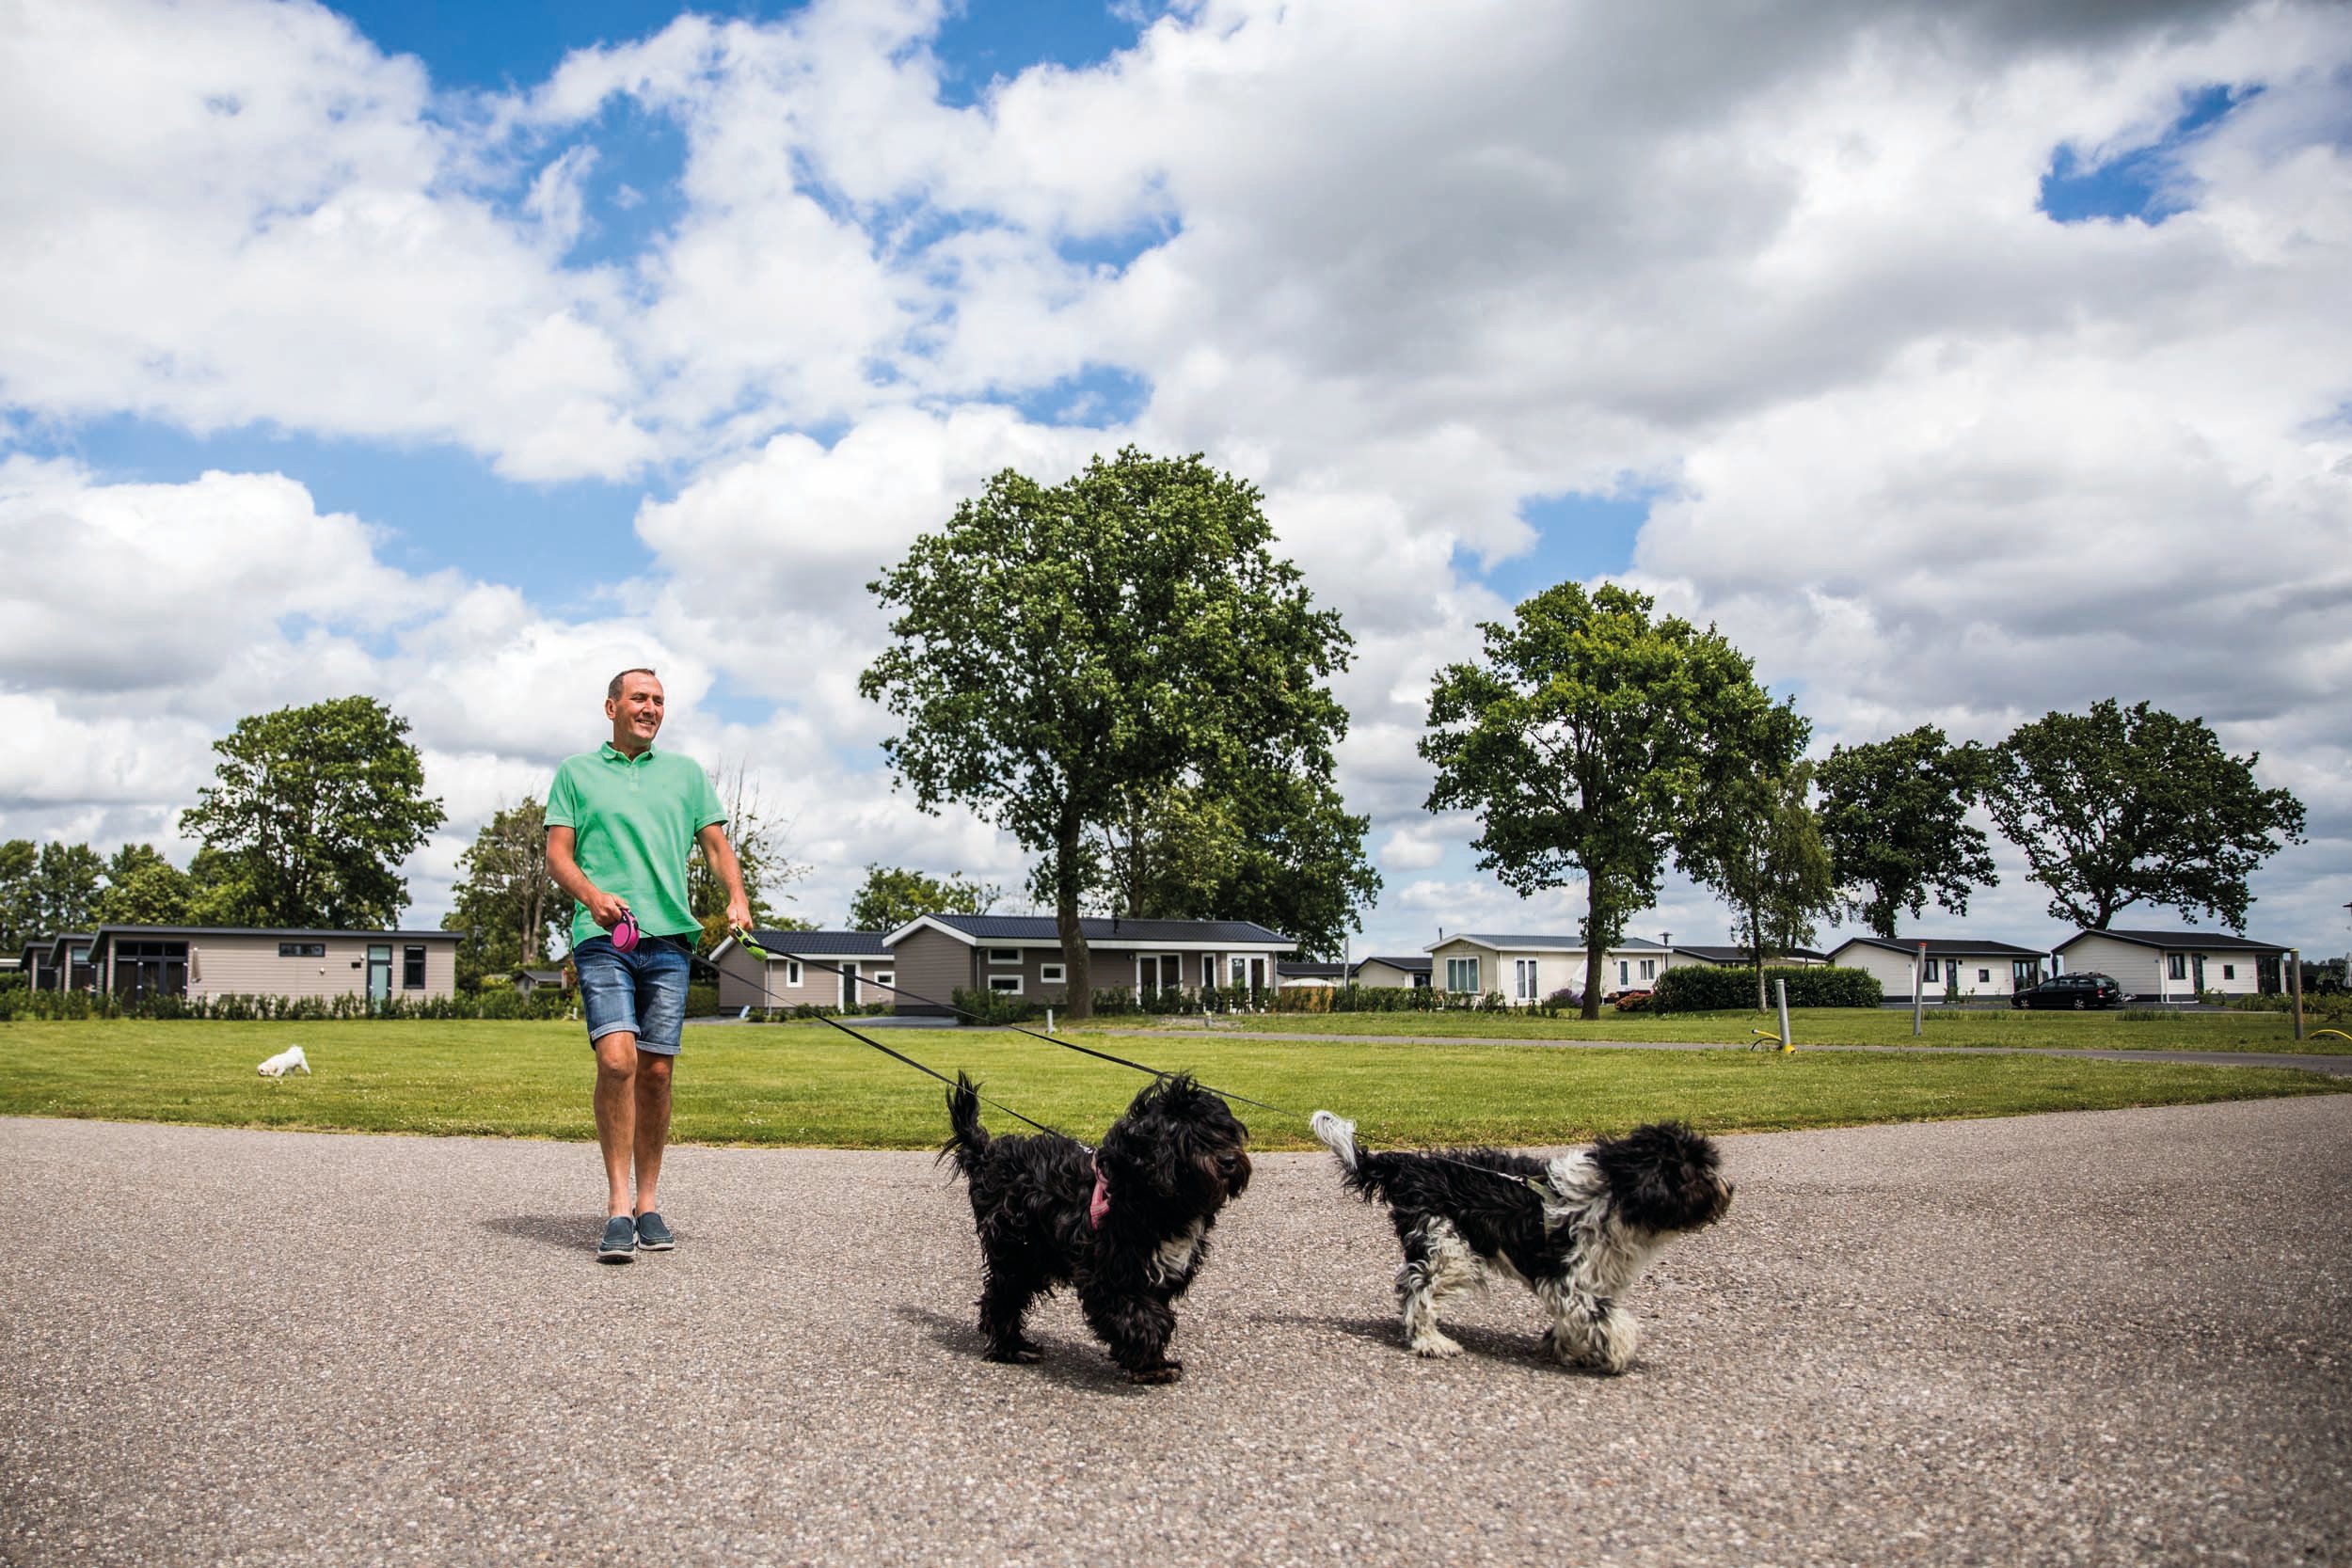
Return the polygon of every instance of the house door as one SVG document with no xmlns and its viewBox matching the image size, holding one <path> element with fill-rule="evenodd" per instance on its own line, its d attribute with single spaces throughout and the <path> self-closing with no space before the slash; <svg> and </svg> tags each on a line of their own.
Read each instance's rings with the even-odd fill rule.
<svg viewBox="0 0 2352 1568">
<path fill-rule="evenodd" d="M 389 944 L 371 944 L 367 954 L 367 995 L 371 1009 L 382 1006 L 390 999 L 392 968 L 391 950 Z"/>
<path fill-rule="evenodd" d="M 1264 991 L 1267 983 L 1266 959 L 1263 957 L 1253 957 L 1248 961 L 1249 977 L 1248 982 L 1252 991 Z"/>
<path fill-rule="evenodd" d="M 839 964 L 838 991 L 838 1006 L 845 1009 L 858 1006 L 861 1000 L 857 982 L 858 965 L 852 961 Z"/>
<path fill-rule="evenodd" d="M 1515 963 L 1515 979 L 1514 1001 L 1520 1004 L 1532 1004 L 1537 1000 L 1538 972 L 1538 960 L 1518 958 Z"/>
<path fill-rule="evenodd" d="M 2192 955 L 2193 986 L 2201 995 L 2206 989 L 2205 974 L 2205 957 L 2201 954 Z"/>
<path fill-rule="evenodd" d="M 1137 985 L 1139 994 L 1149 994 L 1162 989 L 1163 983 L 1160 976 L 1160 963 L 1157 956 L 1142 955 L 1137 958 Z M 1176 982 L 1172 976 L 1168 983 L 1171 986 Z"/>
</svg>

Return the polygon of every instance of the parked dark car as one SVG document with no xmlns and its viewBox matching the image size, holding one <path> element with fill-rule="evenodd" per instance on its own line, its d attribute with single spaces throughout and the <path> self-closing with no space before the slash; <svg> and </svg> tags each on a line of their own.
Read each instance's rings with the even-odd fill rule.
<svg viewBox="0 0 2352 1568">
<path fill-rule="evenodd" d="M 2120 985 L 2112 976 L 2093 972 L 2061 975 L 2042 982 L 2013 996 L 2012 1006 L 2019 1008 L 2039 1008 L 2057 1007 L 2079 1010 L 2120 1006 L 2123 999 Z"/>
</svg>

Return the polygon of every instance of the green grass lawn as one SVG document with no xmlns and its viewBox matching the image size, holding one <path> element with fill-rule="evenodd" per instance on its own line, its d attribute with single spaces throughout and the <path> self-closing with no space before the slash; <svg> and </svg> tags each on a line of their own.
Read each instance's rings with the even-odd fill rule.
<svg viewBox="0 0 2352 1568">
<path fill-rule="evenodd" d="M 1791 1032 L 1797 1044 L 1968 1046 L 2352 1053 L 2352 1039 L 2315 1035 L 2297 1044 L 2288 1015 L 2260 1012 L 2185 1013 L 2154 1019 L 2126 1018 L 2122 1011 L 2078 1013 L 2000 1009 L 1929 1010 L 1922 1035 L 1915 1040 L 1908 1010 L 1813 1008 L 1791 1010 Z M 1479 1012 L 1410 1013 L 1267 1014 L 1231 1021 L 1234 1028 L 1288 1034 L 1331 1034 L 1372 1037 L 1410 1036 L 1509 1040 L 1615 1040 L 1745 1044 L 1754 1030 L 1773 1028 L 1772 1014 L 1740 1010 L 1663 1015 L 1606 1013 L 1597 1022 Z M 1153 1020 L 1127 1020 L 1126 1027 L 1153 1027 Z M 1191 1027 L 1172 1022 L 1161 1028 Z"/>
<path fill-rule="evenodd" d="M 1327 1105 L 1359 1120 L 1373 1142 L 1554 1144 L 1674 1115 L 1718 1132 L 2191 1102 L 2352 1090 L 2352 1084 L 2300 1072 L 2024 1056 L 1543 1051 L 1511 1043 L 1434 1046 L 1372 1038 L 1342 1042 L 1241 1040 L 1171 1032 L 1154 1039 L 1094 1035 L 1107 1049 L 1299 1112 Z M 247 1127 L 588 1139 L 591 1057 L 578 1023 L 482 1022 L 219 1023 L 121 1022 L 0 1025 L 0 1115 L 97 1117 Z M 690 1028 L 678 1076 L 673 1136 L 693 1142 L 909 1148 L 935 1146 L 946 1129 L 938 1085 L 819 1024 Z M 942 1071 L 970 1069 L 992 1097 L 1083 1137 L 1096 1136 L 1141 1084 L 1140 1075 L 1001 1031 L 893 1032 L 880 1037 Z M 1242 1105 L 1261 1148 L 1312 1147 L 1303 1122 Z M 316 1075 L 272 1084 L 253 1072 L 259 1059 L 297 1041 L 312 1058 Z M 993 1112 L 992 1127 L 1023 1130 Z"/>
</svg>

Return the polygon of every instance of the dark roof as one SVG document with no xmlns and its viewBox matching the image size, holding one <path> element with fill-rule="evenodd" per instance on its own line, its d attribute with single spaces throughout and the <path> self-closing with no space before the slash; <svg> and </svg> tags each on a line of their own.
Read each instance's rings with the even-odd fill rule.
<svg viewBox="0 0 2352 1568">
<path fill-rule="evenodd" d="M 2104 931 L 2081 930 L 2059 944 L 2061 948 L 2087 937 L 2104 937 L 2134 944 L 2170 950 L 2250 951 L 2265 953 L 2282 953 L 2288 950 L 2283 946 L 2236 935 L 2191 931 L 2122 930 L 2111 928 Z"/>
<path fill-rule="evenodd" d="M 1839 946 L 1860 942 L 1911 957 L 1923 944 L 1930 957 L 1961 956 L 1989 956 L 2040 958 L 2045 956 L 2042 950 L 1999 942 L 1967 939 L 1909 938 L 1884 939 L 1870 934 L 1852 937 Z"/>
<path fill-rule="evenodd" d="M 795 957 L 843 956 L 889 957 L 889 950 L 882 942 L 883 932 L 755 930 L 751 934 L 755 943 L 772 954 Z"/>
<path fill-rule="evenodd" d="M 1575 935 L 1543 934 L 1533 935 L 1460 932 L 1443 942 L 1464 941 L 1496 949 L 1523 948 L 1552 948 L 1581 951 L 1583 947 L 1582 938 Z M 1662 950 L 1660 943 L 1646 939 L 1628 936 L 1611 944 L 1608 950 Z"/>
<path fill-rule="evenodd" d="M 1279 977 L 1307 977 L 1340 978 L 1346 966 L 1335 961 L 1305 961 L 1301 962 L 1278 962 L 1275 967 Z"/>
<path fill-rule="evenodd" d="M 1357 961 L 1356 967 L 1359 972 L 1367 964 L 1380 964 L 1412 973 L 1429 972 L 1432 968 L 1433 960 L 1428 954 L 1402 957 L 1374 956 Z"/>
<path fill-rule="evenodd" d="M 1155 942 L 1207 942 L 1286 948 L 1295 945 L 1291 938 L 1247 921 L 1200 921 L 1084 917 L 1081 921 L 1081 933 L 1089 944 L 1112 942 L 1144 945 Z M 1057 924 L 1053 916 L 945 914 L 926 917 L 977 941 L 1058 942 Z"/>
<path fill-rule="evenodd" d="M 304 938 L 345 938 L 463 940 L 465 932 L 446 929 L 360 929 L 252 927 L 229 927 L 190 926 L 139 925 L 109 925 L 101 927 L 91 939 L 122 935 L 223 936 L 253 936 L 284 939 Z"/>
<path fill-rule="evenodd" d="M 1695 957 L 1711 963 L 1744 963 L 1748 961 L 1748 949 L 1740 946 L 1675 944 L 1671 951 Z M 1790 947 L 1781 950 L 1777 956 L 1804 959 L 1822 960 L 1825 955 L 1804 947 Z M 1768 956 L 1767 962 L 1771 962 L 1773 956 Z"/>
</svg>

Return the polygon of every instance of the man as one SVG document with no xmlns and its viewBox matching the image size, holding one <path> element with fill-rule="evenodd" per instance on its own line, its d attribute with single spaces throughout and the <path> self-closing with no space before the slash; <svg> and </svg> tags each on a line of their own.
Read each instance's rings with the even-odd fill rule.
<svg viewBox="0 0 2352 1568">
<path fill-rule="evenodd" d="M 739 865 L 723 832 L 725 813 L 701 767 L 683 754 L 654 749 L 664 716 L 664 691 L 653 670 L 637 667 L 612 677 L 605 705 L 612 738 L 596 752 L 570 756 L 560 766 L 547 800 L 548 862 L 552 879 L 577 902 L 572 927 L 573 957 L 597 1069 L 594 1104 L 609 1191 L 608 1220 L 598 1244 L 600 1261 L 628 1263 L 637 1250 L 670 1251 L 675 1240 L 659 1212 L 659 1180 L 670 1120 L 672 1068 L 681 1043 L 691 949 L 701 931 L 688 899 L 688 859 L 697 842 L 727 892 L 726 919 L 735 929 L 752 925 Z M 633 949 L 616 945 L 612 933 L 627 916 L 640 933 Z"/>
</svg>

